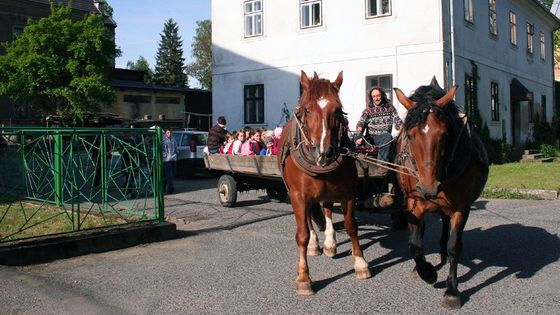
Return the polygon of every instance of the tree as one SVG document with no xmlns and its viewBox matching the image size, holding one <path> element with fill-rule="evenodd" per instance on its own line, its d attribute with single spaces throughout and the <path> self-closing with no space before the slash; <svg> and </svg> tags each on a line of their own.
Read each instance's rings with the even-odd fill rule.
<svg viewBox="0 0 560 315">
<path fill-rule="evenodd" d="M 60 115 L 66 123 L 76 124 L 82 121 L 87 112 L 98 112 L 103 104 L 111 104 L 115 97 L 114 91 L 108 83 L 108 78 L 111 67 L 110 61 L 121 53 L 116 47 L 112 36 L 104 24 L 103 17 L 98 14 L 92 14 L 79 21 L 72 20 L 72 7 L 57 6 L 51 3 L 51 15 L 37 21 L 29 20 L 23 32 L 14 41 L 3 44 L 8 54 L 0 57 L 0 95 L 6 95 L 17 103 L 30 103 L 32 107 L 44 115 L 55 114 Z"/>
<path fill-rule="evenodd" d="M 156 84 L 168 86 L 183 87 L 188 86 L 188 80 L 185 69 L 182 46 L 183 42 L 181 38 L 178 34 L 178 24 L 171 19 L 168 19 L 165 23 L 163 33 L 162 31 L 156 58 L 155 74 L 154 79 Z"/>
<path fill-rule="evenodd" d="M 146 58 L 142 56 L 140 56 L 136 62 L 132 61 L 128 61 L 126 67 L 130 70 L 143 71 L 144 73 L 144 82 L 148 84 L 152 84 L 153 82 L 154 73 L 152 69 L 150 67 L 148 62 Z"/>
<path fill-rule="evenodd" d="M 211 40 L 211 20 L 204 20 L 202 21 L 197 21 L 197 26 L 196 33 L 193 39 L 193 42 L 191 46 L 192 50 L 193 63 L 189 64 L 189 73 L 200 82 L 202 88 L 208 89 L 212 89 L 212 76 L 211 69 L 212 63 Z"/>
</svg>

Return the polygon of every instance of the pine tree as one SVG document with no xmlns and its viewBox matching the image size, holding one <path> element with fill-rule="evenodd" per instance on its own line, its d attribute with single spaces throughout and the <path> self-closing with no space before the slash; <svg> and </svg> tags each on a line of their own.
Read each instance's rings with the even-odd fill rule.
<svg viewBox="0 0 560 315">
<path fill-rule="evenodd" d="M 188 80 L 185 69 L 182 46 L 183 42 L 181 38 L 178 34 L 178 24 L 172 19 L 168 19 L 165 23 L 161 37 L 156 57 L 156 62 L 154 79 L 156 84 L 167 86 L 184 87 L 188 87 Z"/>
</svg>

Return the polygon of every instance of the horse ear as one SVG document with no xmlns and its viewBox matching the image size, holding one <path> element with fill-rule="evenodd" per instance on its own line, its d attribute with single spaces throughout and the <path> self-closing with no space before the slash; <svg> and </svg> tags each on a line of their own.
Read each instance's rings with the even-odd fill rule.
<svg viewBox="0 0 560 315">
<path fill-rule="evenodd" d="M 308 89 L 309 87 L 310 80 L 309 79 L 305 72 L 302 70 L 301 69 L 301 73 L 300 82 L 301 84 L 304 89 Z"/>
<path fill-rule="evenodd" d="M 412 109 L 416 104 L 416 103 L 409 98 L 398 88 L 394 88 L 397 98 L 402 105 L 408 110 Z"/>
<path fill-rule="evenodd" d="M 340 71 L 336 79 L 333 83 L 333 85 L 336 89 L 338 92 L 340 89 L 341 84 L 342 86 L 343 78 L 343 71 Z"/>
<path fill-rule="evenodd" d="M 445 107 L 448 104 L 452 101 L 455 95 L 458 88 L 458 85 L 454 85 L 445 95 L 436 101 L 435 102 L 436 105 L 441 108 Z"/>
<path fill-rule="evenodd" d="M 430 83 L 430 86 L 435 87 L 441 89 L 441 88 L 437 80 L 435 75 L 434 75 Z"/>
<path fill-rule="evenodd" d="M 318 79 L 319 78 L 317 73 L 316 72 L 315 70 L 314 72 L 313 79 Z"/>
</svg>

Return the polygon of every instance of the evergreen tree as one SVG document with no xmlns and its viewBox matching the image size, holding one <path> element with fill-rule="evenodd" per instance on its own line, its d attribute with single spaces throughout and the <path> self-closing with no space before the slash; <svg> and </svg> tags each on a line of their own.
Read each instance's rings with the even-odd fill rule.
<svg viewBox="0 0 560 315">
<path fill-rule="evenodd" d="M 154 79 L 156 84 L 168 86 L 183 87 L 188 87 L 188 80 L 185 71 L 185 60 L 183 57 L 182 40 L 178 33 L 178 24 L 172 19 L 168 19 L 165 23 L 163 33 L 162 31 L 156 58 L 156 62 Z"/>
<path fill-rule="evenodd" d="M 197 21 L 197 26 L 196 33 L 193 39 L 193 42 L 191 46 L 192 50 L 193 63 L 189 64 L 189 73 L 200 82 L 202 88 L 208 89 L 212 89 L 212 76 L 211 69 L 212 63 L 211 40 L 211 20 L 204 20 L 202 21 Z"/>
</svg>

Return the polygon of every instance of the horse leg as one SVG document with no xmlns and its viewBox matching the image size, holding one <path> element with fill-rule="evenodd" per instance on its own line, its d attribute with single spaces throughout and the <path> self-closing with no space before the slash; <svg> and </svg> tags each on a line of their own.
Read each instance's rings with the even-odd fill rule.
<svg viewBox="0 0 560 315">
<path fill-rule="evenodd" d="M 299 295 L 306 296 L 313 295 L 314 291 L 311 287 L 311 279 L 309 275 L 309 271 L 307 259 L 307 248 L 310 238 L 310 232 L 308 224 L 309 211 L 310 205 L 306 204 L 303 197 L 297 198 L 296 194 L 290 196 L 296 222 L 296 242 L 298 246 L 299 259 L 298 263 L 296 283 L 296 293 Z"/>
<path fill-rule="evenodd" d="M 415 262 L 415 270 L 422 280 L 429 284 L 434 284 L 437 280 L 437 273 L 433 265 L 425 260 L 423 241 L 424 227 L 423 212 L 415 208 L 409 216 L 409 240 L 408 245 L 410 254 Z"/>
<path fill-rule="evenodd" d="M 438 265 L 443 266 L 447 261 L 447 245 L 449 237 L 449 232 L 450 220 L 449 216 L 445 215 L 446 214 L 441 214 L 442 226 L 442 231 L 440 239 L 440 260 Z"/>
<path fill-rule="evenodd" d="M 309 242 L 307 246 L 307 255 L 310 256 L 320 256 L 322 252 L 321 253 L 321 249 L 319 246 L 319 242 L 318 235 L 315 231 L 313 226 L 312 219 L 311 215 L 306 216 L 308 229 L 310 232 L 310 237 Z M 312 207 L 316 206 L 317 205 L 312 205 Z"/>
<path fill-rule="evenodd" d="M 468 212 L 455 212 L 451 218 L 451 224 L 450 235 L 447 246 L 447 250 L 449 257 L 449 274 L 446 283 L 447 289 L 446 289 L 442 303 L 445 308 L 452 309 L 457 309 L 461 307 L 461 302 L 460 293 L 458 289 L 457 269 L 458 263 L 462 250 L 462 236 L 465 225 L 468 218 Z"/>
<path fill-rule="evenodd" d="M 333 202 L 323 202 L 323 212 L 326 218 L 325 237 L 324 246 L 323 250 L 326 256 L 330 257 L 334 257 L 337 253 L 337 247 L 336 236 L 335 231 L 333 225 L 332 218 Z"/>
<path fill-rule="evenodd" d="M 372 276 L 371 272 L 367 263 L 363 257 L 363 253 L 361 248 L 359 242 L 357 235 L 357 227 L 355 219 L 353 213 L 354 199 L 351 199 L 341 202 L 344 213 L 344 223 L 345 229 L 347 233 L 351 240 L 352 246 L 352 255 L 354 262 L 354 267 L 357 280 L 358 279 L 366 279 Z"/>
</svg>

